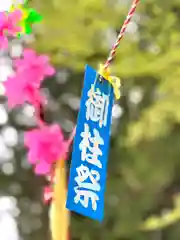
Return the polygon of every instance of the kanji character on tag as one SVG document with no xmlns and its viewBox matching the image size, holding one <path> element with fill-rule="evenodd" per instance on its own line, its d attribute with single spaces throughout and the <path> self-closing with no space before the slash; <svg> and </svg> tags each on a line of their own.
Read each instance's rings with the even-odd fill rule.
<svg viewBox="0 0 180 240">
<path fill-rule="evenodd" d="M 78 186 L 74 188 L 76 195 L 74 199 L 74 203 L 75 201 L 76 205 L 79 201 L 86 209 L 88 207 L 89 201 L 90 199 L 92 203 L 92 208 L 95 212 L 97 209 L 97 201 L 99 200 L 99 196 L 93 191 L 100 191 L 100 184 L 97 182 L 100 180 L 100 176 L 98 172 L 94 170 L 89 170 L 89 168 L 83 165 L 82 165 L 77 168 L 76 169 L 78 175 L 75 179 L 75 180 L 78 185 Z"/>
<path fill-rule="evenodd" d="M 99 126 L 101 127 L 104 125 L 105 127 L 107 123 L 108 107 L 109 101 L 109 97 L 110 96 L 103 93 L 103 95 L 99 89 L 96 89 L 96 91 L 94 91 L 94 85 L 91 85 L 91 87 L 89 91 L 88 92 L 88 97 L 89 97 L 85 104 L 87 109 L 86 114 L 86 118 L 87 120 L 91 120 L 95 122 L 99 122 Z"/>
<path fill-rule="evenodd" d="M 81 159 L 82 161 L 86 161 L 100 168 L 102 168 L 102 164 L 98 158 L 100 156 L 102 156 L 102 152 L 100 149 L 99 145 L 104 145 L 104 141 L 101 137 L 97 129 L 93 129 L 93 133 L 94 135 L 92 138 L 90 131 L 89 132 L 89 127 L 87 123 L 85 123 L 84 126 L 84 132 L 81 133 L 81 137 L 83 138 L 79 145 L 79 147 L 81 151 Z"/>
</svg>

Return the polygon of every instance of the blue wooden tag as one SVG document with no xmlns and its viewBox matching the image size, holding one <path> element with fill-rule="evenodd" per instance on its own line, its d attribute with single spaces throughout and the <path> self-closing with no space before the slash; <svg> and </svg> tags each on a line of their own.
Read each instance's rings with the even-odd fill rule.
<svg viewBox="0 0 180 240">
<path fill-rule="evenodd" d="M 108 157 L 111 121 L 112 109 L 114 96 L 112 87 L 107 80 L 99 81 L 99 77 L 96 71 L 87 65 L 85 72 L 84 85 L 81 102 L 73 148 L 72 159 L 68 187 L 68 191 L 66 207 L 70 210 L 99 221 L 102 221 L 104 216 L 104 196 L 106 181 L 107 163 Z"/>
</svg>

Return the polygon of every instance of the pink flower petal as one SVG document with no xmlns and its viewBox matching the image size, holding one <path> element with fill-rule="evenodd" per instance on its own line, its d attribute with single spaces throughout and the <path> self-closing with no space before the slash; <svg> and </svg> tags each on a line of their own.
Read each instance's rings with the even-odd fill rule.
<svg viewBox="0 0 180 240">
<path fill-rule="evenodd" d="M 45 74 L 48 76 L 51 76 L 55 74 L 55 69 L 49 65 L 50 66 L 47 66 L 45 70 Z"/>
<path fill-rule="evenodd" d="M 0 36 L 0 48 L 5 49 L 9 48 L 8 47 L 8 40 L 6 36 Z"/>
<path fill-rule="evenodd" d="M 23 96 L 23 83 L 21 81 L 17 81 L 17 78 L 15 77 L 9 77 L 5 83 L 4 81 L 5 93 L 8 99 L 8 103 L 10 107 L 15 107 L 13 106 L 23 104 L 24 100 L 22 94 Z"/>
<path fill-rule="evenodd" d="M 54 163 L 58 160 L 64 157 L 67 151 L 67 144 L 65 140 L 64 139 L 62 131 L 60 127 L 56 124 L 49 126 L 45 126 L 39 129 L 36 129 L 26 132 L 24 142 L 29 151 L 28 158 L 31 164 L 36 165 L 36 172 L 43 174 L 43 173 L 48 171 L 51 167 L 53 163 Z"/>
<path fill-rule="evenodd" d="M 21 10 L 17 9 L 13 11 L 14 12 L 9 13 L 8 17 L 9 15 L 9 19 L 11 19 L 13 23 L 14 23 L 21 20 L 21 19 L 23 15 Z"/>
<path fill-rule="evenodd" d="M 21 105 L 27 102 L 31 104 L 39 104 L 39 103 L 44 101 L 44 97 L 43 99 L 40 94 L 39 87 L 40 87 L 38 83 L 37 84 L 33 82 L 32 83 L 31 74 L 27 72 L 27 75 L 23 72 L 19 73 L 17 73 L 16 77 L 8 78 L 8 79 L 4 84 L 6 96 L 7 96 L 9 105 L 12 107 L 16 106 L 17 105 Z"/>
<path fill-rule="evenodd" d="M 4 12 L 0 12 L 0 33 L 1 31 L 1 30 L 6 22 L 7 20 L 7 16 Z"/>
<path fill-rule="evenodd" d="M 51 169 L 51 164 L 49 164 L 45 162 L 42 162 L 38 163 L 35 167 L 35 173 L 38 175 L 45 175 L 49 173 Z"/>
<path fill-rule="evenodd" d="M 15 68 L 18 68 L 21 66 L 22 60 L 21 59 L 18 59 L 14 60 L 13 64 Z M 20 69 L 16 69 L 18 70 Z"/>
<path fill-rule="evenodd" d="M 36 156 L 35 156 L 33 151 L 29 151 L 28 154 L 28 160 L 30 164 L 36 164 L 37 162 Z"/>
<path fill-rule="evenodd" d="M 36 54 L 34 50 L 30 49 L 25 49 L 23 54 L 24 56 L 24 60 L 25 60 L 31 64 L 34 63 L 30 61 L 35 60 L 36 56 Z"/>
<path fill-rule="evenodd" d="M 40 63 L 45 64 L 49 62 L 49 57 L 45 55 L 40 55 L 39 57 L 38 55 L 37 61 Z"/>
</svg>

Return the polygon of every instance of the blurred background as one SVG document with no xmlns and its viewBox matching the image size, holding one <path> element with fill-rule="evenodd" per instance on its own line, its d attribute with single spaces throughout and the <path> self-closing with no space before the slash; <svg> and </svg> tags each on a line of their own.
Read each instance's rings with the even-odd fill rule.
<svg viewBox="0 0 180 240">
<path fill-rule="evenodd" d="M 71 240 L 180 240 L 180 105 L 180 0 L 142 0 L 131 22 L 121 43 L 115 60 L 112 65 L 112 74 L 121 78 L 122 84 L 120 101 L 116 102 L 113 108 L 113 118 L 111 144 L 108 168 L 107 189 L 105 196 L 105 218 L 102 224 L 93 221 L 76 214 L 72 214 L 70 231 Z M 88 63 L 97 70 L 99 63 L 104 63 L 122 25 L 131 4 L 131 0 L 31 0 L 28 5 L 38 11 L 43 17 L 43 21 L 33 28 L 33 35 L 19 39 L 11 40 L 9 53 L 0 51 L 0 240 L 50 240 L 48 221 L 48 206 L 43 204 L 43 187 L 46 183 L 44 178 L 36 177 L 27 161 L 26 152 L 23 146 L 23 132 L 37 125 L 33 116 L 34 109 L 28 105 L 12 111 L 8 109 L 4 93 L 3 82 L 12 74 L 11 59 L 21 54 L 24 47 L 34 48 L 38 53 L 48 54 L 57 71 L 56 77 L 45 80 L 42 90 L 47 96 L 49 101 L 45 113 L 45 121 L 59 123 L 68 137 L 76 122 L 83 82 L 84 66 Z"/>
</svg>

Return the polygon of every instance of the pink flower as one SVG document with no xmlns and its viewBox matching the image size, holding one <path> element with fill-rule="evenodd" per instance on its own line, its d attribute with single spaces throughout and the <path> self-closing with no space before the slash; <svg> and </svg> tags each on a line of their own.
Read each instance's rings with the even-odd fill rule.
<svg viewBox="0 0 180 240">
<path fill-rule="evenodd" d="M 50 171 L 53 163 L 54 163 L 61 158 L 65 159 L 64 158 L 66 153 L 67 147 L 67 143 L 64 139 L 64 137 L 61 128 L 56 124 L 49 126 L 43 126 L 43 127 L 39 129 L 35 129 L 25 133 L 25 146 L 29 149 L 28 158 L 29 162 L 34 165 L 35 165 L 35 173 L 41 175 L 48 174 Z"/>
<path fill-rule="evenodd" d="M 53 75 L 55 72 L 54 68 L 49 64 L 49 59 L 48 57 L 44 55 L 39 55 L 41 56 L 36 55 L 35 51 L 34 51 L 30 49 L 25 49 L 23 59 L 19 59 L 15 60 L 15 67 L 16 67 L 18 72 L 26 71 L 30 71 L 31 73 L 32 79 L 33 77 L 35 82 L 36 81 L 41 82 L 44 78 L 44 77 Z"/>
<path fill-rule="evenodd" d="M 11 36 L 16 36 L 18 32 L 19 33 L 21 31 L 22 27 L 20 26 L 20 22 L 23 16 L 22 12 L 20 11 L 22 10 L 17 10 L 19 9 L 15 10 L 12 12 L 8 13 L 7 23 L 7 27 L 8 35 Z"/>
<path fill-rule="evenodd" d="M 26 73 L 19 73 L 16 75 L 12 77 L 9 77 L 5 83 L 4 81 L 5 93 L 7 97 L 9 107 L 13 108 L 14 107 L 17 105 L 21 105 L 27 102 L 33 105 L 37 105 L 36 106 L 45 101 L 44 96 L 43 98 L 40 94 L 40 89 L 39 91 L 40 86 L 38 82 L 32 81 L 31 71 Z"/>
<path fill-rule="evenodd" d="M 8 47 L 8 40 L 6 36 L 0 36 L 0 49 L 7 49 Z"/>
<path fill-rule="evenodd" d="M 7 35 L 6 37 L 4 31 L 7 30 L 7 14 L 4 12 L 0 12 L 0 48 L 4 49 L 8 47 L 8 42 Z"/>
<path fill-rule="evenodd" d="M 15 36 L 19 31 L 20 33 L 21 27 L 17 25 L 20 21 L 22 17 L 22 14 L 20 10 L 15 10 L 14 12 L 8 13 L 8 14 L 4 12 L 0 12 L 0 48 L 2 48 L 4 49 L 8 47 L 8 40 L 7 36 Z"/>
</svg>

